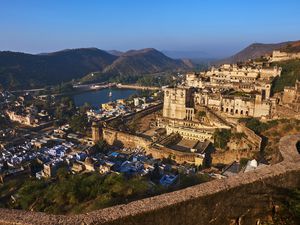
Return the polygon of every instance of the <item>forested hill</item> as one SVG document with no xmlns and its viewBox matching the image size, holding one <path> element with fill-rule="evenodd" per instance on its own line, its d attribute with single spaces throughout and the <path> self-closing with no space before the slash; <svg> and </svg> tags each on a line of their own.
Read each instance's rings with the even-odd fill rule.
<svg viewBox="0 0 300 225">
<path fill-rule="evenodd" d="M 84 49 L 79 49 L 67 50 L 46 54 L 35 55 L 15 52 L 0 52 L 0 82 L 4 87 L 8 86 L 12 88 L 19 87 L 34 87 L 44 85 L 50 85 L 68 81 L 78 78 L 89 72 L 101 70 L 114 61 L 117 57 L 107 53 L 108 52 L 93 48 L 88 48 Z"/>
<path fill-rule="evenodd" d="M 125 75 L 129 75 L 148 74 L 157 73 L 162 71 L 173 70 L 173 71 L 180 70 L 189 66 L 181 60 L 175 60 L 170 58 L 166 56 L 162 53 L 152 48 L 137 50 L 132 50 L 125 53 L 121 54 L 119 58 L 110 65 L 105 68 L 104 73 Z"/>
<path fill-rule="evenodd" d="M 118 56 L 96 48 L 83 48 L 81 49 L 73 49 L 50 53 L 36 55 L 23 53 L 4 51 L 0 53 L 0 84 L 5 88 L 15 89 L 22 88 L 28 88 L 39 87 L 47 85 L 53 85 L 81 78 L 90 73 L 95 71 L 104 73 L 105 77 L 114 76 L 122 74 L 126 74 L 130 76 L 132 74 L 148 74 L 154 72 L 162 72 L 168 70 L 184 70 L 189 68 L 183 61 L 171 59 L 154 49 L 146 49 L 135 51 L 130 51 Z"/>
</svg>

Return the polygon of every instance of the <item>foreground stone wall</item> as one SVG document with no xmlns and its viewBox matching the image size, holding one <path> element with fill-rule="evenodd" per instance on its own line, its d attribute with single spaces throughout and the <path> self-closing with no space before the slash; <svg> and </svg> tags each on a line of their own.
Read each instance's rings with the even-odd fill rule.
<svg viewBox="0 0 300 225">
<path fill-rule="evenodd" d="M 231 224 L 235 224 L 250 225 L 255 224 L 261 219 L 265 219 L 267 215 L 271 212 L 278 199 L 285 195 L 286 191 L 300 186 L 300 156 L 296 148 L 297 141 L 300 140 L 300 135 L 284 136 L 280 141 L 279 148 L 283 158 L 283 161 L 277 164 L 225 179 L 220 180 L 216 180 L 177 191 L 133 202 L 126 204 L 95 211 L 85 214 L 71 216 L 51 215 L 43 213 L 29 212 L 14 210 L 0 209 L 0 224 L 96 224 L 115 225 L 119 224 L 134 225 L 142 224 L 165 225 L 197 225 L 218 224 L 222 225 Z"/>
</svg>

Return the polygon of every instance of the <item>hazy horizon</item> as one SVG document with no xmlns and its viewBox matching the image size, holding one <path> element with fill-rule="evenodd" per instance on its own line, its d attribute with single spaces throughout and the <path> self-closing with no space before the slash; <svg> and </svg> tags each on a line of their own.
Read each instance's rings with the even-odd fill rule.
<svg viewBox="0 0 300 225">
<path fill-rule="evenodd" d="M 182 1 L 160 0 L 144 1 L 115 0 L 103 2 L 64 1 L 56 2 L 46 0 L 42 1 L 27 0 L 29 1 L 14 0 L 0 3 L 0 25 L 2 32 L 0 38 L 0 51 L 13 51 L 30 53 L 34 54 L 58 51 L 66 49 L 94 47 L 104 50 L 113 50 L 126 51 L 132 49 L 155 48 L 161 51 L 202 53 L 206 57 L 225 57 L 233 54 L 253 43 L 276 43 L 300 39 L 300 2 L 295 0 L 279 1 L 239 1 L 235 0 L 227 1 L 216 0 L 208 1 L 198 1 L 194 0 Z"/>
</svg>

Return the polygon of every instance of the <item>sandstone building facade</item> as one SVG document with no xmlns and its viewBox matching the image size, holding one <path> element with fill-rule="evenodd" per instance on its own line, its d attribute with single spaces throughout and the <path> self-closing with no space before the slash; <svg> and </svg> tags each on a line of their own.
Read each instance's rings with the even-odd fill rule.
<svg viewBox="0 0 300 225">
<path fill-rule="evenodd" d="M 192 90 L 189 88 L 181 87 L 183 88 L 166 88 L 164 91 L 164 98 L 163 113 L 163 117 L 167 117 L 173 119 L 180 119 L 193 120 L 194 114 L 193 102 L 192 95 Z"/>
<path fill-rule="evenodd" d="M 195 105 L 206 106 L 214 110 L 222 112 L 233 117 L 271 117 L 276 109 L 276 104 L 277 100 L 271 96 L 272 80 L 276 77 L 281 75 L 282 68 L 276 67 L 264 67 L 261 65 L 247 65 L 239 66 L 235 64 L 225 64 L 217 68 L 213 67 L 206 72 L 198 73 L 189 73 L 186 75 L 185 86 L 190 88 L 194 88 L 193 96 Z"/>
<path fill-rule="evenodd" d="M 202 72 L 198 74 L 194 73 L 188 73 L 186 76 L 186 85 L 190 87 L 194 87 L 201 88 L 209 86 L 212 87 L 216 87 L 220 86 L 227 87 L 232 87 L 236 88 L 245 86 L 246 87 L 250 85 L 250 89 L 252 92 L 254 85 L 252 84 L 256 84 L 258 80 L 269 80 L 277 76 L 281 76 L 281 68 L 277 67 L 264 67 L 256 65 L 248 66 L 239 66 L 235 64 L 225 64 L 217 68 L 213 67 L 209 70 L 205 72 Z"/>
<path fill-rule="evenodd" d="M 289 86 L 285 87 L 282 96 L 282 101 L 281 101 L 283 105 L 294 110 L 294 111 L 299 112 L 300 110 L 300 83 L 298 80 L 295 82 L 295 86 Z"/>
<path fill-rule="evenodd" d="M 285 61 L 295 59 L 300 59 L 300 52 L 294 52 L 296 53 L 292 52 L 291 53 L 289 52 L 284 52 L 276 50 L 277 51 L 273 51 L 272 56 L 271 56 L 269 61 L 272 62 Z"/>
<path fill-rule="evenodd" d="M 208 121 L 204 124 L 196 115 L 200 110 L 196 104 L 198 104 L 196 94 L 196 89 L 191 87 L 183 86 L 179 86 L 177 87 L 169 87 L 164 89 L 164 95 L 163 112 L 162 117 L 157 117 L 157 127 L 166 129 L 167 136 L 173 134 L 171 133 L 176 133 L 185 139 L 192 140 L 197 140 L 202 142 L 207 141 L 213 142 L 213 135 L 215 130 L 221 128 L 230 129 L 229 127 L 223 124 L 218 123 L 212 120 Z"/>
</svg>

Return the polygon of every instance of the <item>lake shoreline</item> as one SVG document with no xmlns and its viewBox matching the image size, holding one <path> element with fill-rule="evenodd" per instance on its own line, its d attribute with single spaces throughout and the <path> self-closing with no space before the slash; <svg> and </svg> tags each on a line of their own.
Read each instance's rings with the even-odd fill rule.
<svg viewBox="0 0 300 225">
<path fill-rule="evenodd" d="M 81 92 L 75 92 L 77 93 L 70 95 L 66 95 L 72 97 L 76 106 L 78 107 L 83 106 L 85 102 L 89 103 L 94 107 L 99 108 L 100 105 L 107 102 L 114 101 L 118 99 L 126 99 L 135 94 L 138 94 L 141 90 L 112 87 L 113 88 L 104 88 L 96 90 L 87 91 Z M 111 95 L 110 97 L 110 93 L 111 91 Z"/>
</svg>

